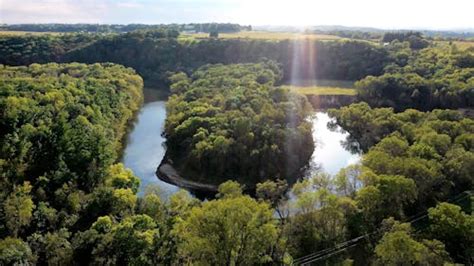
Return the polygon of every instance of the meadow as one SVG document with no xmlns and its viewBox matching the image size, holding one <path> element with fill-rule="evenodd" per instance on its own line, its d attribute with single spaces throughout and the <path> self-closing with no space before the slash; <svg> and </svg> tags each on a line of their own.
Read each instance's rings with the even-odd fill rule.
<svg viewBox="0 0 474 266">
<path fill-rule="evenodd" d="M 297 80 L 291 81 L 291 84 L 286 84 L 282 86 L 288 88 L 293 91 L 305 95 L 356 95 L 357 91 L 353 87 L 355 82 L 351 81 L 341 80 L 336 80 L 318 79 L 316 80 L 306 79 Z"/>
<path fill-rule="evenodd" d="M 336 87 L 320 86 L 284 86 L 295 92 L 305 95 L 350 95 L 352 96 L 357 94 L 357 91 L 355 89 L 347 88 Z"/>
</svg>

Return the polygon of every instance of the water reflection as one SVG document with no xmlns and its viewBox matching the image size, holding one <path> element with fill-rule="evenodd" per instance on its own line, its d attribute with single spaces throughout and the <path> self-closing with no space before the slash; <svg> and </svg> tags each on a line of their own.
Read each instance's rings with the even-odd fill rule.
<svg viewBox="0 0 474 266">
<path fill-rule="evenodd" d="M 318 171 L 323 171 L 331 175 L 334 175 L 338 173 L 340 169 L 352 164 L 357 163 L 360 159 L 360 154 L 347 149 L 347 140 L 349 136 L 348 132 L 343 132 L 341 128 L 337 126 L 328 127 L 328 123 L 332 122 L 332 120 L 326 112 L 317 112 L 310 118 L 313 126 L 313 136 L 316 146 L 310 161 L 310 167 L 307 172 L 306 177 L 313 177 Z"/>
<path fill-rule="evenodd" d="M 124 152 L 123 161 L 125 167 L 130 168 L 141 181 L 139 192 L 141 196 L 145 188 L 150 184 L 158 185 L 165 197 L 179 190 L 179 188 L 173 185 L 164 182 L 158 179 L 155 174 L 157 167 L 161 161 L 165 153 L 165 149 L 164 145 L 165 139 L 161 135 L 163 128 L 166 115 L 165 101 L 152 101 L 144 104 L 134 124 L 134 127 L 128 137 L 127 145 Z M 147 91 L 148 95 L 151 93 Z"/>
</svg>

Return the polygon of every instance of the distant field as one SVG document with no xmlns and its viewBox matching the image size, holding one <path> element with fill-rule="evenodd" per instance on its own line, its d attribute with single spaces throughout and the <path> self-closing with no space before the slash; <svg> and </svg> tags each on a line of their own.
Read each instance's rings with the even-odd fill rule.
<svg viewBox="0 0 474 266">
<path fill-rule="evenodd" d="M 358 92 L 354 89 L 350 88 L 332 87 L 316 86 L 284 86 L 298 93 L 305 95 L 356 95 L 357 93 Z"/>
<path fill-rule="evenodd" d="M 285 85 L 300 87 L 329 87 L 348 88 L 353 88 L 354 86 L 354 81 L 340 80 L 317 79 L 316 79 L 299 79 L 295 80 L 292 80 L 291 83 Z"/>
<path fill-rule="evenodd" d="M 241 31 L 243 32 L 231 33 L 219 33 L 219 38 L 228 39 L 236 39 L 240 38 L 247 39 L 254 39 L 275 40 L 298 39 L 323 40 L 328 40 L 341 39 L 340 37 L 331 35 L 313 34 L 294 33 L 286 32 L 277 32 L 255 31 Z M 197 38 L 195 39 L 209 38 L 209 34 L 205 33 L 187 34 L 182 33 L 179 37 L 184 39 L 189 38 Z"/>
<path fill-rule="evenodd" d="M 0 36 L 11 36 L 28 35 L 42 35 L 49 34 L 58 35 L 61 33 L 55 32 L 37 32 L 19 31 L 0 31 Z"/>
</svg>

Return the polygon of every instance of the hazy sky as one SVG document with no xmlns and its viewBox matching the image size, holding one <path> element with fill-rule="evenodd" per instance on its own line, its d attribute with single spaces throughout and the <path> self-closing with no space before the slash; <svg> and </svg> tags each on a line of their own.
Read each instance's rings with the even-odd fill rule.
<svg viewBox="0 0 474 266">
<path fill-rule="evenodd" d="M 134 23 L 146 23 L 150 24 L 165 23 L 214 22 L 233 22 L 242 24 L 263 25 L 329 25 L 366 26 L 384 28 L 425 28 L 436 29 L 459 28 L 474 28 L 474 0 L 342 0 L 185 0 L 0 0 L 0 23 L 117 23 L 121 24 Z"/>
</svg>

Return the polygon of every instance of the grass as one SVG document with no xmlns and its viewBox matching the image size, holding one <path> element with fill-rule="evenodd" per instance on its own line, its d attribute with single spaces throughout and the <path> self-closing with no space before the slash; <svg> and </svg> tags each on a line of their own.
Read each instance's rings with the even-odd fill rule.
<svg viewBox="0 0 474 266">
<path fill-rule="evenodd" d="M 288 88 L 291 90 L 304 95 L 346 95 L 353 96 L 357 94 L 356 90 L 352 88 L 333 87 L 323 86 L 299 86 L 285 85 L 287 86 L 282 86 Z"/>
<path fill-rule="evenodd" d="M 293 33 L 289 32 L 278 32 L 256 31 L 240 31 L 242 32 L 230 33 L 219 33 L 219 38 L 226 39 L 249 39 L 272 40 L 292 40 L 297 39 L 320 40 L 328 40 L 341 39 L 340 37 L 332 35 L 316 34 Z M 200 39 L 209 38 L 209 34 L 205 33 L 195 33 L 188 34 L 184 33 L 180 35 L 180 38 L 185 39 Z"/>
<path fill-rule="evenodd" d="M 291 84 L 284 85 L 282 86 L 288 88 L 293 91 L 305 95 L 348 95 L 352 96 L 357 94 L 357 92 L 354 88 L 354 81 L 338 80 L 310 79 L 296 79 L 291 82 Z"/>
</svg>

